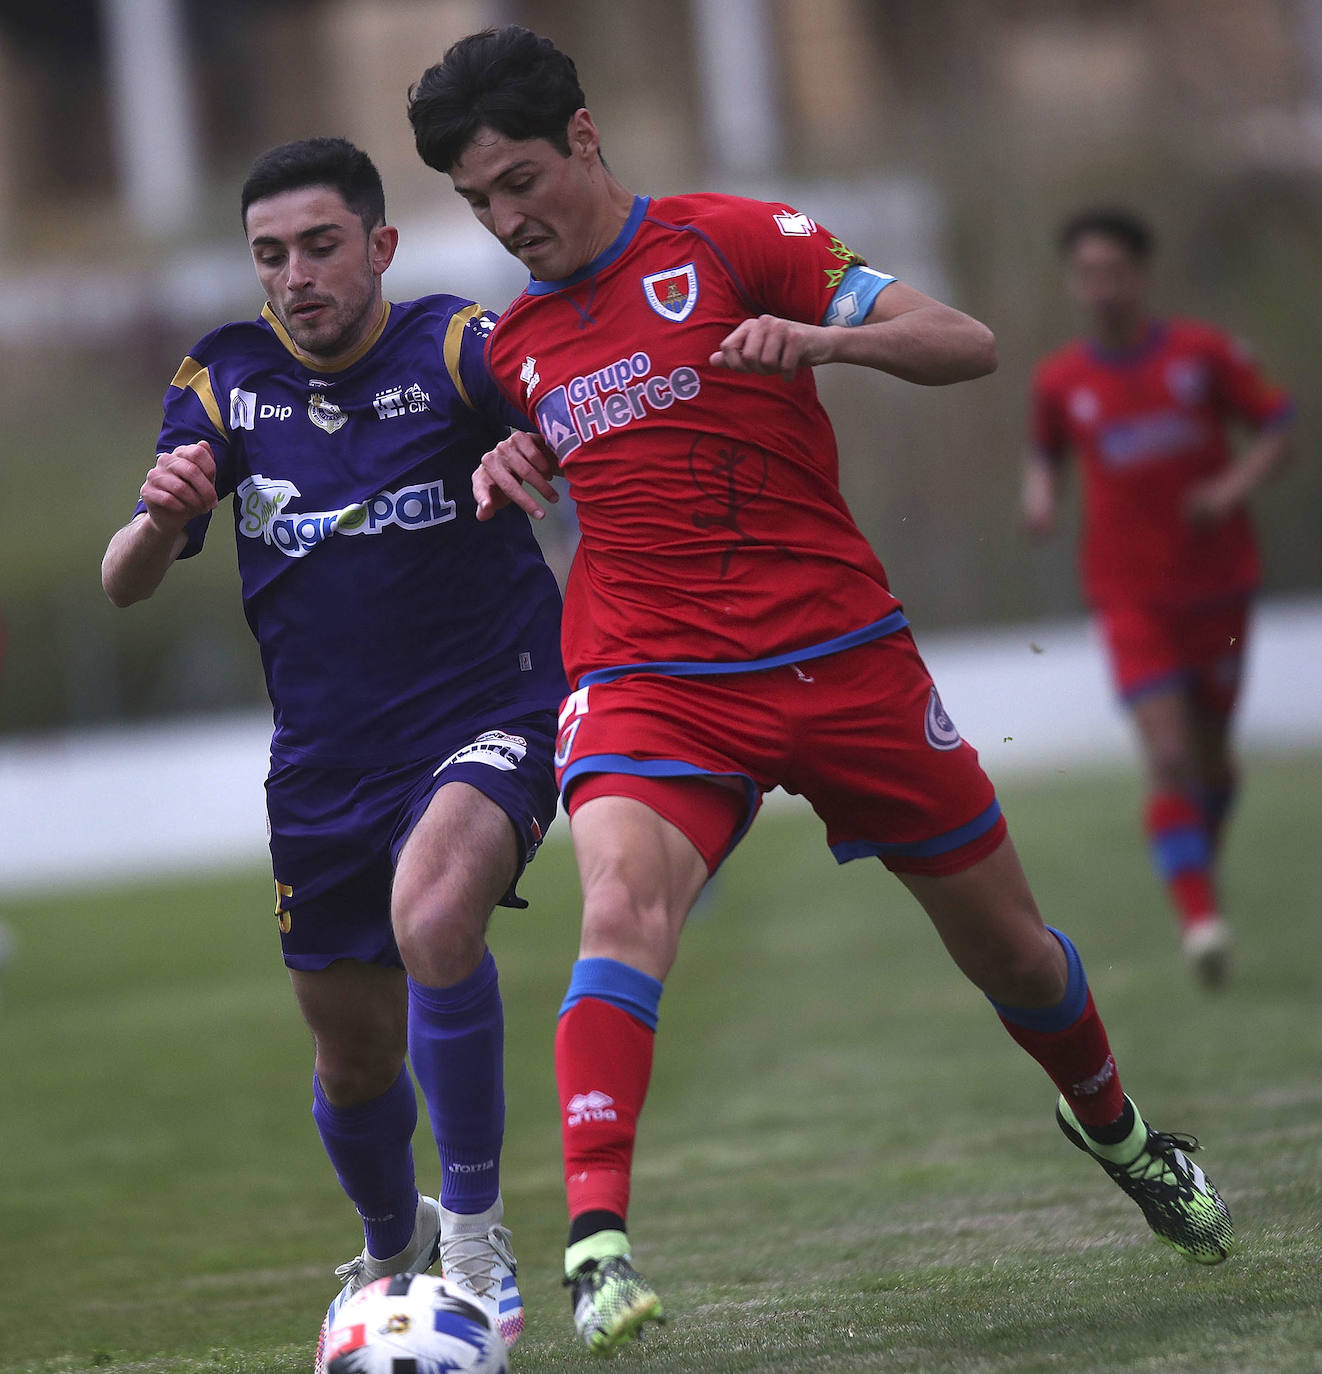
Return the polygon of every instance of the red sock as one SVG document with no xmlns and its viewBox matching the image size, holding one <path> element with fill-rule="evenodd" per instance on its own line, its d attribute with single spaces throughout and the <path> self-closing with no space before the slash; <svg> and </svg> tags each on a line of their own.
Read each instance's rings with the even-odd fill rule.
<svg viewBox="0 0 1322 1374">
<path fill-rule="evenodd" d="M 1172 876 L 1167 883 L 1168 891 L 1179 916 L 1181 926 L 1186 927 L 1212 920 L 1217 916 L 1218 908 L 1214 881 L 1207 872 L 1187 871 Z"/>
<path fill-rule="evenodd" d="M 1204 811 L 1191 796 L 1177 788 L 1152 792 L 1145 807 L 1144 822 L 1155 865 L 1182 925 L 1192 924 L 1216 914 L 1218 906 L 1212 870 L 1213 850 Z"/>
<path fill-rule="evenodd" d="M 653 1030 L 620 1008 L 594 997 L 583 997 L 559 1018 L 555 1043 L 556 1074 L 562 1113 L 562 1136 L 568 1209 L 571 1220 L 587 1211 L 603 1210 L 627 1217 L 631 1168 L 637 1122 L 649 1084 L 655 1036 Z"/>
<path fill-rule="evenodd" d="M 1011 1037 L 1042 1066 L 1066 1100 L 1080 1123 L 1095 1126 L 1110 1125 L 1124 1111 L 1124 1095 L 1105 1029 L 1089 990 L 1083 1012 L 1071 1025 L 1062 1030 L 1048 1031 L 1033 1030 L 1000 1017 Z"/>
</svg>

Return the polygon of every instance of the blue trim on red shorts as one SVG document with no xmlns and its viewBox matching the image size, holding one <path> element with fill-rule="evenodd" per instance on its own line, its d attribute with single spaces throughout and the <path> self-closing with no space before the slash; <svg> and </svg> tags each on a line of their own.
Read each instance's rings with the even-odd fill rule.
<svg viewBox="0 0 1322 1374">
<path fill-rule="evenodd" d="M 1001 818 L 1000 802 L 994 799 L 989 807 L 973 820 L 956 829 L 923 841 L 891 843 L 868 840 L 845 841 L 831 846 L 831 851 L 839 864 L 863 857 L 881 857 L 902 856 L 918 858 L 935 857 L 959 848 L 987 833 Z"/>
<path fill-rule="evenodd" d="M 886 636 L 906 627 L 909 623 L 903 611 L 897 609 L 881 619 L 827 641 L 764 658 L 742 662 L 678 661 L 643 662 L 595 670 L 581 676 L 576 685 L 582 687 L 610 681 L 635 673 L 649 673 L 672 676 L 708 676 L 761 671 L 807 661 L 846 650 Z"/>
<path fill-rule="evenodd" d="M 1195 683 L 1197 675 L 1192 669 L 1177 668 L 1143 679 L 1119 691 L 1120 699 L 1125 706 L 1131 706 L 1148 697 L 1158 695 L 1181 688 L 1188 688 Z"/>
<path fill-rule="evenodd" d="M 617 754 L 598 754 L 576 759 L 563 770 L 560 777 L 560 795 L 565 798 L 569 783 L 587 774 L 611 774 L 655 778 L 732 778 L 740 782 L 744 790 L 745 818 L 733 836 L 722 860 L 734 849 L 748 831 L 756 814 L 757 785 L 751 776 L 736 771 L 722 772 L 704 768 L 683 760 L 669 759 L 654 759 L 640 760 Z"/>
</svg>

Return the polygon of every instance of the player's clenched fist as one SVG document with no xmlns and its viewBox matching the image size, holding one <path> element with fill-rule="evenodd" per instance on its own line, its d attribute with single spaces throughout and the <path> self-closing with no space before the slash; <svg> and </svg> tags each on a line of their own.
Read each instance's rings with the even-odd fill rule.
<svg viewBox="0 0 1322 1374">
<path fill-rule="evenodd" d="M 744 321 L 722 341 L 719 351 L 709 356 L 710 365 L 764 375 L 779 374 L 788 382 L 800 368 L 826 361 L 823 349 L 824 329 L 771 315 L 763 315 Z"/>
<path fill-rule="evenodd" d="M 558 502 L 558 495 L 550 481 L 560 471 L 556 459 L 539 437 L 518 430 L 483 456 L 479 467 L 474 471 L 472 482 L 479 521 L 488 519 L 503 506 L 511 502 L 536 519 L 542 519 L 546 512 L 527 488 L 531 487 L 551 503 Z"/>
<path fill-rule="evenodd" d="M 166 533 L 181 530 L 190 520 L 215 508 L 219 501 L 215 487 L 216 465 L 208 443 L 203 442 L 180 446 L 168 453 L 159 454 L 141 489 L 141 496 L 152 524 Z"/>
</svg>

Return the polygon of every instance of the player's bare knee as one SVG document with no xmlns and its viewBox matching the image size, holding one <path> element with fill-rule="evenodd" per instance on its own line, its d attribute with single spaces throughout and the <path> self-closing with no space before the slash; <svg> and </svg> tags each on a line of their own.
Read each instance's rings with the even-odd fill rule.
<svg viewBox="0 0 1322 1374">
<path fill-rule="evenodd" d="M 459 982 L 476 968 L 483 955 L 489 912 L 472 904 L 447 900 L 438 896 L 429 901 L 397 902 L 392 916 L 395 940 L 406 969 L 415 980 L 429 986 L 444 987 Z"/>
<path fill-rule="evenodd" d="M 1194 779 L 1197 764 L 1195 746 L 1189 732 L 1180 721 L 1163 719 L 1140 721 L 1140 731 L 1146 768 L 1153 787 L 1161 788 L 1178 788 L 1186 786 Z"/>
<path fill-rule="evenodd" d="M 986 951 L 986 956 L 976 970 L 965 970 L 984 994 L 1002 1004 L 1021 1007 L 1043 1007 L 1056 1005 L 1066 993 L 1068 970 L 1060 945 L 1050 933 L 1043 928 L 1041 938 L 1000 943 Z"/>
<path fill-rule="evenodd" d="M 323 1036 L 316 1040 L 316 1074 L 323 1092 L 332 1105 L 343 1108 L 359 1105 L 383 1095 L 397 1079 L 404 1062 L 404 1047 L 389 1046 L 383 1043 L 366 1043 L 353 1037 Z"/>
<path fill-rule="evenodd" d="M 606 878 L 595 881 L 585 889 L 582 929 L 583 946 L 600 955 L 619 958 L 629 963 L 639 950 L 661 953 L 672 948 L 679 922 L 664 899 L 654 894 L 644 894 L 622 878 Z"/>
<path fill-rule="evenodd" d="M 1159 790 L 1183 790 L 1192 785 L 1196 775 L 1195 763 L 1188 750 L 1178 743 L 1150 749 L 1148 755 L 1148 769 L 1152 785 Z"/>
</svg>

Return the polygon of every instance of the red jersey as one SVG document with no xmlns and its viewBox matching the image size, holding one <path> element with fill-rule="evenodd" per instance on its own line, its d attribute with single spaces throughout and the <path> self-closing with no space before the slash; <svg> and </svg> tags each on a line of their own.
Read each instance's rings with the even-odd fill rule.
<svg viewBox="0 0 1322 1374">
<path fill-rule="evenodd" d="M 1109 355 L 1087 341 L 1075 341 L 1038 364 L 1032 385 L 1032 438 L 1041 456 L 1058 463 L 1074 450 L 1082 466 L 1083 528 L 1081 567 L 1086 597 L 1098 607 L 1137 602 L 1155 606 L 1185 606 L 1248 594 L 1259 580 L 1259 558 L 1248 512 L 1239 509 L 1214 529 L 1197 528 L 1184 514 L 1190 489 L 1221 472 L 1232 461 L 1227 426 L 1237 420 L 1254 429 L 1288 419 L 1291 404 L 1285 392 L 1267 383 L 1244 351 L 1221 331 L 1193 320 L 1154 321 L 1146 340 L 1135 350 Z"/>
<path fill-rule="evenodd" d="M 845 274 L 862 261 L 831 234 L 791 208 L 713 193 L 651 199 L 638 196 L 624 228 L 606 251 L 566 281 L 532 282 L 498 322 L 488 342 L 488 363 L 499 385 L 533 419 L 557 456 L 576 504 L 582 536 L 566 589 L 563 647 L 570 684 L 632 664 L 678 673 L 719 671 L 810 656 L 894 630 L 906 623 L 877 557 L 858 530 L 839 491 L 836 441 L 808 368 L 788 382 L 708 365 L 723 339 L 746 318 L 766 313 L 817 325 L 824 320 Z"/>
</svg>

